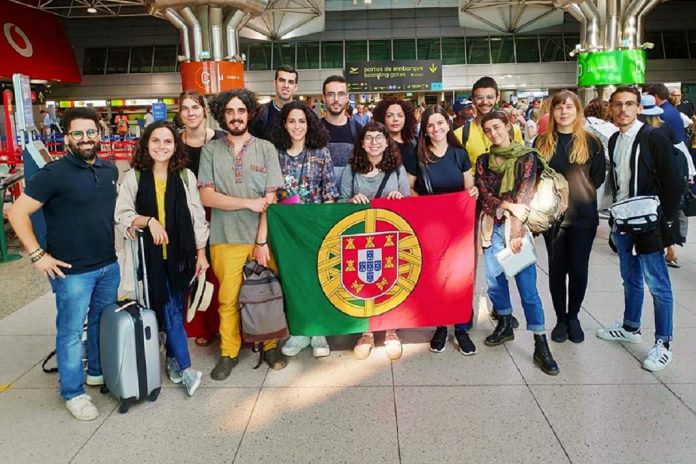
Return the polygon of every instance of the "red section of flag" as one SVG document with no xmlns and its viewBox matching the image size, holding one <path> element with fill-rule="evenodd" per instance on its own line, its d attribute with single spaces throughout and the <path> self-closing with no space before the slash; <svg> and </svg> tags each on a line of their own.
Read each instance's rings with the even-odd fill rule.
<svg viewBox="0 0 696 464">
<path fill-rule="evenodd" d="M 75 57 L 58 18 L 51 14 L 4 0 L 0 0 L 0 58 L 0 77 L 10 77 L 17 72 L 28 76 L 32 79 L 39 79 L 72 83 L 78 83 L 82 80 Z"/>
<path fill-rule="evenodd" d="M 370 318 L 369 327 L 373 331 L 397 328 L 426 327 L 471 322 L 473 313 L 473 294 L 475 270 L 475 251 L 474 234 L 476 199 L 464 192 L 433 197 L 421 197 L 411 198 L 406 201 L 378 199 L 371 202 L 371 207 L 393 211 L 405 219 L 417 235 L 422 255 L 422 268 L 417 285 L 405 301 L 396 308 L 383 315 Z"/>
</svg>

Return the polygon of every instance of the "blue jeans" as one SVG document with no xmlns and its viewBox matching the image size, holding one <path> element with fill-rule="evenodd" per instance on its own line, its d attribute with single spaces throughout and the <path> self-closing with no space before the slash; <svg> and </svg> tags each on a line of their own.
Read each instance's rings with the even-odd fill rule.
<svg viewBox="0 0 696 464">
<path fill-rule="evenodd" d="M 82 348 L 81 339 L 84 319 L 88 317 L 87 341 L 88 375 L 101 376 L 99 344 L 99 326 L 102 312 L 108 306 L 117 302 L 117 293 L 120 282 L 120 275 L 118 261 L 98 269 L 80 274 L 67 275 L 63 278 L 58 277 L 50 281 L 56 300 L 57 313 L 56 322 L 56 342 L 57 364 L 59 371 L 61 397 L 66 401 L 84 393 L 84 376 L 82 360 Z"/>
<path fill-rule="evenodd" d="M 507 316 L 512 314 L 512 305 L 507 277 L 494 255 L 505 248 L 505 231 L 504 224 L 494 225 L 492 237 L 492 245 L 484 250 L 484 257 L 489 299 L 499 315 Z M 536 265 L 532 265 L 517 274 L 515 280 L 519 292 L 527 323 L 527 329 L 534 332 L 544 331 L 545 323 L 542 303 L 536 285 Z"/>
<path fill-rule="evenodd" d="M 168 356 L 174 357 L 182 370 L 189 368 L 191 364 L 187 338 L 183 323 L 183 294 L 172 292 L 167 279 L 167 288 L 169 296 L 168 300 L 164 305 L 162 309 L 162 313 L 167 343 Z"/>
<path fill-rule="evenodd" d="M 628 327 L 640 329 L 644 294 L 644 279 L 654 300 L 655 326 L 655 338 L 668 342 L 672 339 L 673 331 L 673 297 L 669 275 L 662 250 L 648 254 L 634 255 L 633 250 L 634 242 L 632 236 L 612 233 L 612 238 L 619 256 L 621 277 L 623 281 L 625 306 L 623 323 Z"/>
</svg>

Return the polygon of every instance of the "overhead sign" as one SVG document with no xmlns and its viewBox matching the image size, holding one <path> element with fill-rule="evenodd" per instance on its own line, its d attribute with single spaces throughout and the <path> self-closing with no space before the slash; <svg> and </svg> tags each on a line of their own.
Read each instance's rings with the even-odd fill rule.
<svg viewBox="0 0 696 464">
<path fill-rule="evenodd" d="M 204 95 L 213 95 L 228 90 L 239 89 L 244 87 L 243 71 L 243 63 L 239 62 L 217 61 L 206 61 L 202 62 L 189 62 L 181 63 L 182 90 L 187 91 L 194 90 Z"/>
<path fill-rule="evenodd" d="M 600 52 L 579 53 L 577 63 L 577 80 L 578 86 L 585 87 L 599 85 L 640 84 L 645 82 L 646 55 L 644 49 L 631 49 L 629 50 L 616 50 Z"/>
<path fill-rule="evenodd" d="M 346 63 L 345 77 L 347 81 L 349 92 L 396 92 L 425 91 L 442 91 L 442 65 L 440 60 L 401 60 L 398 61 Z"/>
<path fill-rule="evenodd" d="M 167 120 L 167 105 L 161 102 L 157 102 L 152 104 L 152 109 L 153 117 L 154 121 Z"/>
<path fill-rule="evenodd" d="M 17 73 L 22 73 L 34 79 L 57 81 L 69 83 L 79 83 L 81 79 L 80 71 L 70 45 L 65 35 L 61 24 L 55 15 L 5 0 L 0 0 L 0 58 L 0 77 L 8 78 Z"/>
</svg>

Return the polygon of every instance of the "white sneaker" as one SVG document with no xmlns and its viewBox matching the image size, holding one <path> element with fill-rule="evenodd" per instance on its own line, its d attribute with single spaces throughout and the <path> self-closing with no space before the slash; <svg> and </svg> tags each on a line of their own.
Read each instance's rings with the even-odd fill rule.
<svg viewBox="0 0 696 464">
<path fill-rule="evenodd" d="M 315 337 L 311 337 L 311 345 L 313 349 L 313 355 L 317 358 L 322 357 L 326 357 L 330 355 L 330 348 L 328 343 L 325 337 L 321 336 L 317 336 Z"/>
<path fill-rule="evenodd" d="M 86 394 L 81 394 L 67 401 L 66 402 L 66 407 L 77 420 L 90 421 L 95 419 L 98 417 L 99 413 L 97 409 L 93 404 L 90 396 Z"/>
<path fill-rule="evenodd" d="M 172 383 L 177 384 L 182 383 L 183 379 L 183 373 L 175 357 L 167 358 L 166 367 L 168 377 Z"/>
<path fill-rule="evenodd" d="M 634 332 L 630 332 L 624 329 L 622 322 L 616 322 L 615 324 L 609 327 L 597 330 L 596 336 L 602 339 L 610 341 L 617 341 L 636 344 L 641 343 L 641 338 L 642 338 L 640 330 Z"/>
<path fill-rule="evenodd" d="M 202 372 L 189 368 L 182 372 L 182 382 L 186 390 L 189 397 L 193 397 L 196 391 L 200 385 L 202 377 Z"/>
<path fill-rule="evenodd" d="M 93 387 L 105 385 L 104 384 L 104 382 L 103 375 L 96 376 L 92 376 L 88 374 L 86 376 L 86 384 L 89 386 L 95 386 Z"/>
<path fill-rule="evenodd" d="M 648 353 L 642 364 L 643 368 L 650 371 L 655 372 L 663 370 L 671 361 L 673 356 L 671 350 L 665 347 L 663 340 L 658 340 Z"/>
<path fill-rule="evenodd" d="M 284 345 L 281 350 L 282 354 L 290 357 L 295 356 L 301 352 L 302 350 L 310 345 L 310 337 L 304 336 L 290 336 L 286 341 Z"/>
</svg>

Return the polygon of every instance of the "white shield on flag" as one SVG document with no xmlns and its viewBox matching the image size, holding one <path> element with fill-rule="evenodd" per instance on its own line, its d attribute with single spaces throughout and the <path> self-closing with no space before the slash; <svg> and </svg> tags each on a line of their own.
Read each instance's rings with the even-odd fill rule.
<svg viewBox="0 0 696 464">
<path fill-rule="evenodd" d="M 382 275 L 382 249 L 360 249 L 358 252 L 358 275 L 361 280 L 366 283 L 371 284 L 377 281 Z"/>
</svg>

